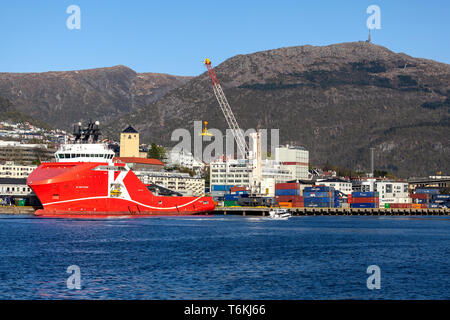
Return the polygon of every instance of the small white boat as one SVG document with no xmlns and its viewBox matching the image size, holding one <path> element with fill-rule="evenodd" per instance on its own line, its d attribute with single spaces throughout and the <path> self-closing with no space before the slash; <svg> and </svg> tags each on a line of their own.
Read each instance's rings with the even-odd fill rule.
<svg viewBox="0 0 450 320">
<path fill-rule="evenodd" d="M 272 208 L 269 212 L 269 217 L 272 219 L 283 219 L 285 220 L 292 216 L 292 215 L 288 209 L 277 208 L 277 209 Z"/>
</svg>

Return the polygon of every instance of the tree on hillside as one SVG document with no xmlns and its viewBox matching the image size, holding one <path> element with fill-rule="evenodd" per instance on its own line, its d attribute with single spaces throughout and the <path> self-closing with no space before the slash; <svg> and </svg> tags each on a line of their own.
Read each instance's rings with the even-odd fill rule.
<svg viewBox="0 0 450 320">
<path fill-rule="evenodd" d="M 166 158 L 166 151 L 164 147 L 156 145 L 156 143 L 152 143 L 151 146 L 151 148 L 149 149 L 147 157 L 150 158 L 161 160 L 162 160 Z"/>
</svg>

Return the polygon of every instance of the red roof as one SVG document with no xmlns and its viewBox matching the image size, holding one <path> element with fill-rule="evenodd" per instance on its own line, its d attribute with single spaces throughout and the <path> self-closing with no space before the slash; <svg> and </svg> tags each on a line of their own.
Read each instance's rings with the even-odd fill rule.
<svg viewBox="0 0 450 320">
<path fill-rule="evenodd" d="M 133 157 L 114 157 L 113 161 L 120 161 L 126 163 L 146 164 L 149 165 L 157 165 L 164 166 L 164 165 L 160 160 L 156 159 L 147 158 Z"/>
</svg>

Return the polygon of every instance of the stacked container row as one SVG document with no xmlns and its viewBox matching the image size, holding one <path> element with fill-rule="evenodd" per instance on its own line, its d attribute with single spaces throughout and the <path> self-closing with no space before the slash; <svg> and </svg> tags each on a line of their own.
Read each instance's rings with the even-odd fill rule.
<svg viewBox="0 0 450 320">
<path fill-rule="evenodd" d="M 323 186 L 313 186 L 304 188 L 303 192 L 304 204 L 305 207 L 335 207 L 335 191 L 333 187 Z"/>
<path fill-rule="evenodd" d="M 379 206 L 379 197 L 378 192 L 352 192 L 351 197 L 349 197 L 350 201 L 350 204 L 351 208 L 378 208 Z"/>
<path fill-rule="evenodd" d="M 277 203 L 281 206 L 290 207 L 303 207 L 304 205 L 303 198 L 300 194 L 300 183 L 276 183 L 275 188 L 275 194 Z"/>
</svg>

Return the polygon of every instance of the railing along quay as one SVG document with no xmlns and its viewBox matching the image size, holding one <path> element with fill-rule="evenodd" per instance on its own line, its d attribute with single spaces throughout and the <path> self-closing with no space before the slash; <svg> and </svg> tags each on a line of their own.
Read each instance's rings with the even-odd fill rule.
<svg viewBox="0 0 450 320">
<path fill-rule="evenodd" d="M 293 215 L 300 216 L 329 215 L 340 215 L 344 216 L 351 215 L 369 215 L 371 216 L 390 215 L 450 215 L 450 208 L 422 208 L 418 209 L 412 208 L 288 208 Z M 264 216 L 268 215 L 270 209 L 266 207 L 216 207 L 214 213 L 217 214 L 243 215 Z"/>
</svg>

